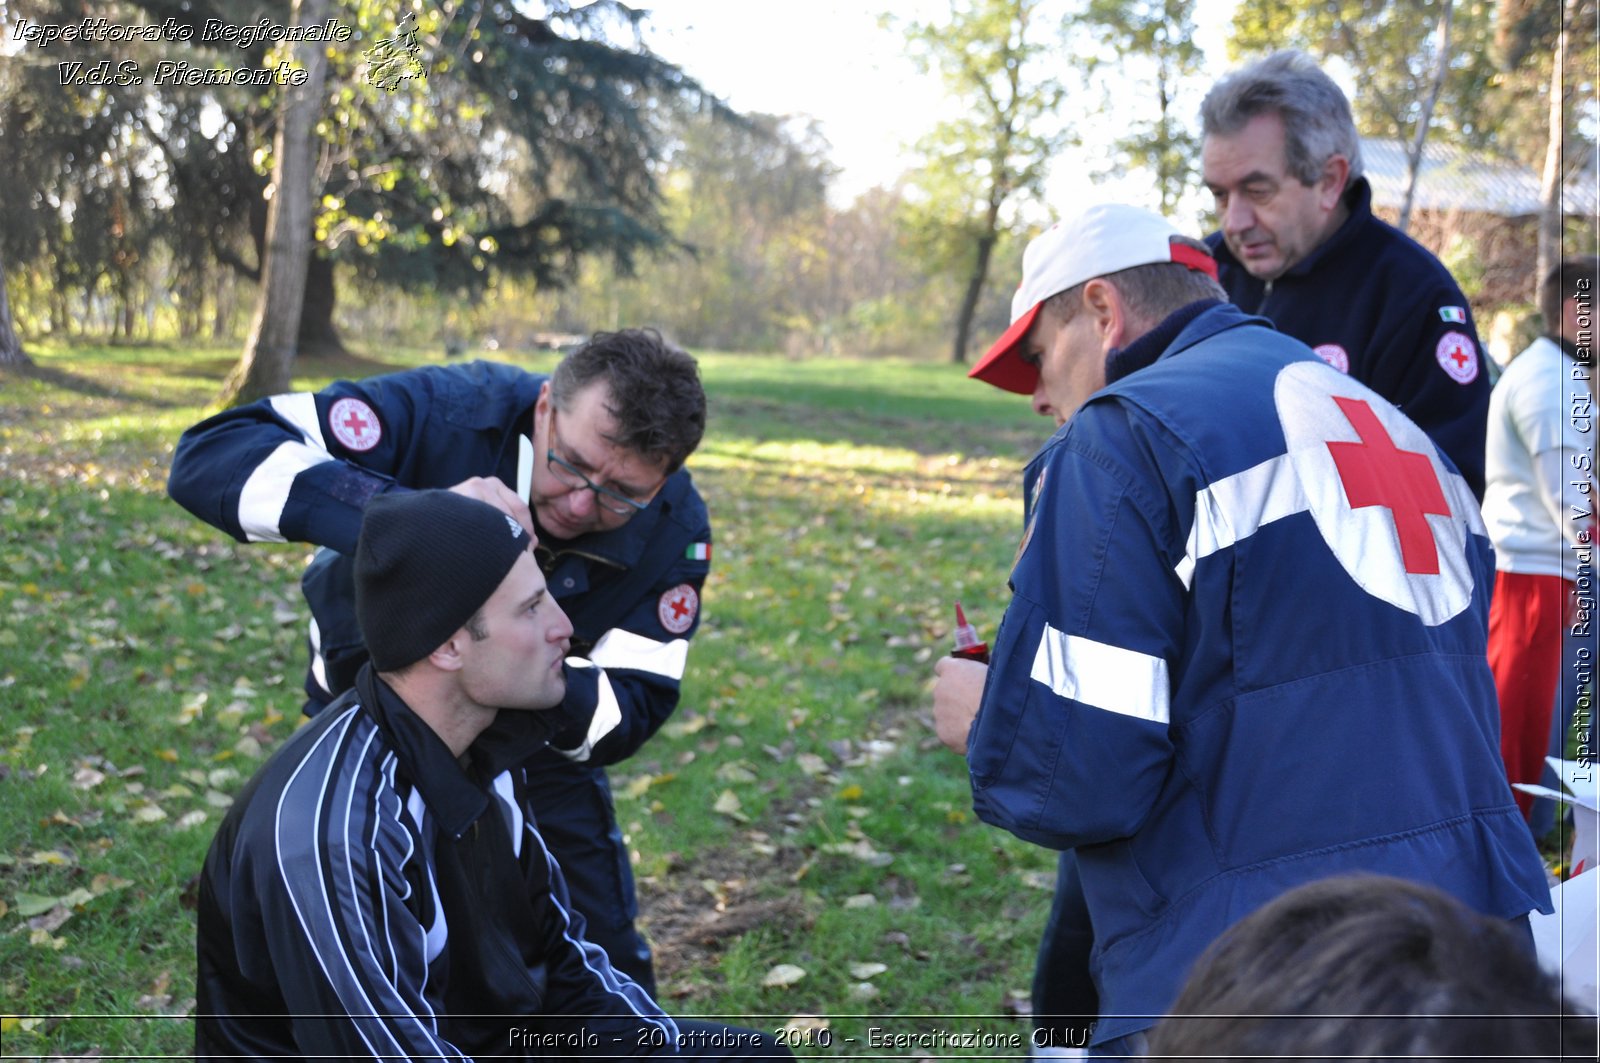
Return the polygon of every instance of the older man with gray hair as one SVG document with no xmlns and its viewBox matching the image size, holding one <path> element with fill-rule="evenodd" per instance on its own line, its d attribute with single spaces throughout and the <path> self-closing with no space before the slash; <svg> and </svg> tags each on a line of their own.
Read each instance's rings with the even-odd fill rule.
<svg viewBox="0 0 1600 1063">
<path fill-rule="evenodd" d="M 1283 50 L 1223 77 L 1202 103 L 1202 177 L 1215 199 L 1220 230 L 1207 239 L 1219 262 L 1219 277 L 1231 301 L 1243 309 L 1269 318 L 1282 331 L 1308 344 L 1324 362 L 1364 383 L 1400 408 L 1451 458 L 1476 496 L 1482 499 L 1489 383 L 1469 304 L 1446 268 L 1427 249 L 1372 214 L 1372 188 L 1365 177 L 1359 139 L 1346 95 L 1306 54 Z"/>
</svg>

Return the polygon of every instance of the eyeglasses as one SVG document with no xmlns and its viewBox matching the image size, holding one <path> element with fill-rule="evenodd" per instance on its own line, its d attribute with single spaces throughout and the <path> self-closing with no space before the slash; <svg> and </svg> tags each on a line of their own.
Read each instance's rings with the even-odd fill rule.
<svg viewBox="0 0 1600 1063">
<path fill-rule="evenodd" d="M 595 483 L 569 462 L 559 457 L 553 445 L 547 449 L 547 465 L 552 475 L 565 486 L 572 489 L 586 489 L 594 492 L 597 505 L 602 509 L 614 515 L 631 516 L 648 508 L 648 503 L 639 501 Z M 552 410 L 550 425 L 550 439 L 553 444 L 556 440 L 554 429 L 554 411 Z"/>
</svg>

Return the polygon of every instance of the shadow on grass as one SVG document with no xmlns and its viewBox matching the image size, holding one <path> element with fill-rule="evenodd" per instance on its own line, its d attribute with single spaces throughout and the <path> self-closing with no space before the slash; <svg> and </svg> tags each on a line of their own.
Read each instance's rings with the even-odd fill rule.
<svg viewBox="0 0 1600 1063">
<path fill-rule="evenodd" d="M 0 366 L 0 378 L 9 375 L 90 398 L 105 399 L 126 399 L 131 397 L 126 391 L 95 378 L 54 367 L 34 364 Z M 170 407 L 185 405 L 182 401 L 145 400 L 152 405 Z"/>
<path fill-rule="evenodd" d="M 335 354 L 301 355 L 296 358 L 292 366 L 292 374 L 296 379 L 309 377 L 320 378 L 359 379 L 414 368 L 411 364 L 390 363 L 374 357 L 346 352 Z M 237 359 L 224 363 L 217 375 L 219 382 L 232 369 Z"/>
</svg>

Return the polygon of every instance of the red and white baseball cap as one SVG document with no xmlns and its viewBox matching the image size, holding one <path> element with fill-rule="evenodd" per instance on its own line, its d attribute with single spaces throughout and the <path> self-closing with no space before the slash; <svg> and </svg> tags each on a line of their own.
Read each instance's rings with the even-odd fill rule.
<svg viewBox="0 0 1600 1063">
<path fill-rule="evenodd" d="M 1074 218 L 1059 222 L 1030 242 L 1023 256 L 1023 279 L 1012 301 L 1012 324 L 967 375 L 1008 391 L 1031 396 L 1038 384 L 1038 369 L 1019 358 L 1019 350 L 1046 298 L 1094 279 L 1146 264 L 1175 262 L 1217 278 L 1215 259 L 1183 244 L 1170 242 L 1183 234 L 1160 215 L 1122 204 L 1104 204 L 1093 206 Z"/>
</svg>

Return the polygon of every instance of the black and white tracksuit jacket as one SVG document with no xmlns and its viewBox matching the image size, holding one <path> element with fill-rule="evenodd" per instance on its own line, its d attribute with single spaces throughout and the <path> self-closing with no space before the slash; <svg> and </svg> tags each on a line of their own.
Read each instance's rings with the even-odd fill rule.
<svg viewBox="0 0 1600 1063">
<path fill-rule="evenodd" d="M 528 756 L 548 741 L 550 726 L 545 713 L 504 713 L 460 761 L 388 686 L 364 668 L 355 687 L 302 728 L 258 771 L 224 820 L 203 867 L 198 914 L 197 1056 L 427 1058 L 611 1055 L 672 1051 L 678 1029 L 643 989 L 612 967 L 603 950 L 585 940 L 583 918 L 570 907 L 562 874 L 541 839 L 525 793 Z"/>
</svg>

